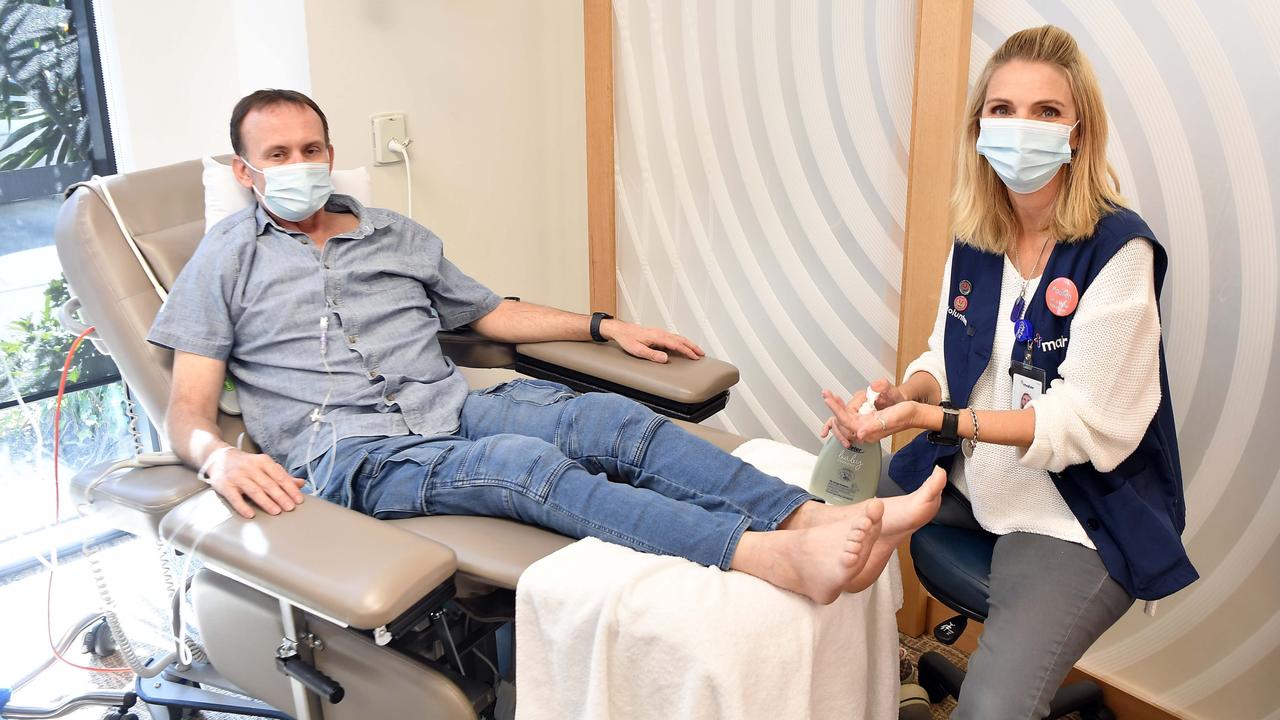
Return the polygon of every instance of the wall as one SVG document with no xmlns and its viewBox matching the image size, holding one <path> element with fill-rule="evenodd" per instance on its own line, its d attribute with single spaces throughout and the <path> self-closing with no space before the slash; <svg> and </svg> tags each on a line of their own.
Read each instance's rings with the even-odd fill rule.
<svg viewBox="0 0 1280 720">
<path fill-rule="evenodd" d="M 344 0 L 313 0 L 307 3 L 307 35 L 314 96 L 329 116 L 339 167 L 372 163 L 370 114 L 404 112 L 412 143 L 414 218 L 443 237 L 448 258 L 499 293 L 580 311 L 587 310 L 584 78 L 581 3 L 570 0 L 537 3 L 469 2 L 462 0 L 348 2 Z M 372 167 L 378 204 L 405 211 L 403 166 Z"/>
<path fill-rule="evenodd" d="M 211 3 L 190 0 L 94 0 L 99 28 L 102 60 L 118 168 L 123 172 L 154 167 L 206 155 L 230 153 L 227 124 L 234 102 L 252 90 L 268 86 L 310 91 L 303 0 L 278 0 L 268 3 L 245 0 Z"/>
<path fill-rule="evenodd" d="M 746 435 L 769 436 L 815 450 L 813 431 L 825 414 L 817 393 L 822 387 L 852 389 L 894 367 L 907 144 L 911 113 L 914 3 L 847 2 L 843 0 L 683 3 L 672 0 L 615 0 L 620 305 L 627 316 L 684 331 L 743 369 L 743 380 L 719 422 Z M 1170 249 L 1171 261 L 1162 310 L 1187 489 L 1188 525 L 1184 538 L 1203 580 L 1161 604 L 1155 619 L 1136 608 L 1100 640 L 1080 664 L 1108 681 L 1189 718 L 1280 718 L 1280 691 L 1275 682 L 1280 646 L 1280 488 L 1275 457 L 1266 451 L 1280 433 L 1280 360 L 1276 360 L 1280 133 L 1272 119 L 1280 108 L 1280 6 L 1264 0 L 1026 2 L 1022 0 L 976 0 L 971 70 L 974 78 L 994 47 L 1019 28 L 1054 22 L 1074 33 L 1098 72 L 1113 123 L 1110 156 L 1128 196 Z"/>
<path fill-rule="evenodd" d="M 683 3 L 667 1 L 615 1 L 615 75 L 618 179 L 617 200 L 619 307 L 626 317 L 675 328 L 703 343 L 708 352 L 736 363 L 744 375 L 719 423 L 747 436 L 770 436 L 815 451 L 815 432 L 827 415 L 819 394 L 826 387 L 847 394 L 871 379 L 892 374 L 897 334 L 906 184 L 906 148 L 911 99 L 913 3 L 875 4 L 839 2 Z"/>
<path fill-rule="evenodd" d="M 230 150 L 226 124 L 235 101 L 260 87 L 285 87 L 309 93 L 323 106 L 330 121 L 338 169 L 372 164 L 369 115 L 387 111 L 405 112 L 413 140 L 414 217 L 444 237 L 449 257 L 500 293 L 580 311 L 587 311 L 584 88 L 581 3 L 569 0 L 541 3 L 382 0 L 354 3 L 331 0 L 240 0 L 218 3 L 159 0 L 95 0 L 101 30 L 107 89 L 120 171 L 142 169 Z M 404 168 L 397 165 L 371 168 L 378 204 L 405 212 Z"/>
</svg>

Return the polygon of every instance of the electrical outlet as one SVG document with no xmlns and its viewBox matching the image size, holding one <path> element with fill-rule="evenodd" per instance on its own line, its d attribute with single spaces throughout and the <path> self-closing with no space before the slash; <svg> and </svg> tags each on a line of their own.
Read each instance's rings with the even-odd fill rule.
<svg viewBox="0 0 1280 720">
<path fill-rule="evenodd" d="M 384 165 L 402 162 L 402 157 L 388 148 L 388 142 L 395 137 L 403 139 L 407 137 L 404 113 L 382 113 L 371 116 L 375 165 Z"/>
</svg>

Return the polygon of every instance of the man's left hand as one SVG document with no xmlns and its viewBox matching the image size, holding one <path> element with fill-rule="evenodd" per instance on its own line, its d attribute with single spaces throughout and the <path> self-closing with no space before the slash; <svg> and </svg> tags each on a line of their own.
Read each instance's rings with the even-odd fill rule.
<svg viewBox="0 0 1280 720">
<path fill-rule="evenodd" d="M 669 360 L 668 351 L 674 352 L 694 360 L 700 359 L 706 354 L 699 346 L 683 336 L 655 328 L 643 326 L 610 318 L 601 324 L 600 331 L 605 338 L 616 342 L 630 355 L 658 363 L 665 363 Z"/>
</svg>

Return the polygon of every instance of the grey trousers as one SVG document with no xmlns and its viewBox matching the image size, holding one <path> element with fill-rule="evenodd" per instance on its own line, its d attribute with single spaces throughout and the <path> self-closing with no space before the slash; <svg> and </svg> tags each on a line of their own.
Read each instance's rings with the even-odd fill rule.
<svg viewBox="0 0 1280 720">
<path fill-rule="evenodd" d="M 976 650 L 972 655 L 953 720 L 1038 720 L 1047 716 L 1050 701 L 1074 664 L 1101 634 L 1125 614 L 1135 600 L 1108 574 L 1096 551 L 1068 541 L 1027 533 L 1001 535 L 995 545 L 990 578 L 990 611 Z M 934 523 L 981 530 L 966 500 L 949 485 Z M 901 493 L 893 483 L 882 477 L 881 496 Z"/>
</svg>

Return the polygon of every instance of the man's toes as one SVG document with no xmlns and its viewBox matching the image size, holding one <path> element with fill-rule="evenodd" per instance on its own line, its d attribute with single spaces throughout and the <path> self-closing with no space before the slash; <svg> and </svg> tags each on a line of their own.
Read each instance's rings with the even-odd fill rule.
<svg viewBox="0 0 1280 720">
<path fill-rule="evenodd" d="M 852 567 L 857 563 L 861 552 L 862 544 L 857 541 L 850 540 L 845 543 L 844 551 L 841 556 L 841 560 L 844 565 L 848 567 Z"/>
</svg>

